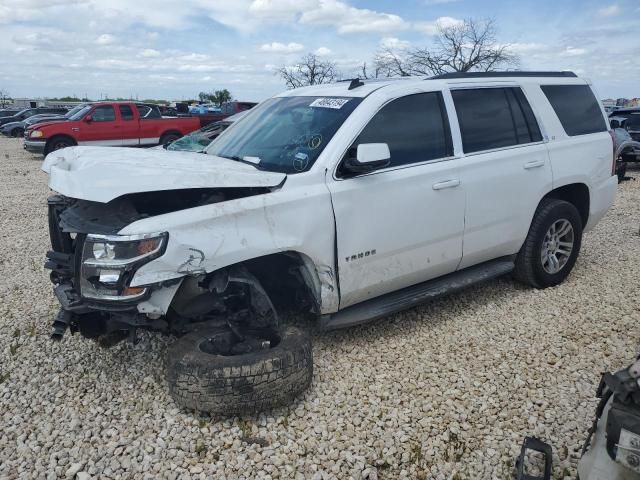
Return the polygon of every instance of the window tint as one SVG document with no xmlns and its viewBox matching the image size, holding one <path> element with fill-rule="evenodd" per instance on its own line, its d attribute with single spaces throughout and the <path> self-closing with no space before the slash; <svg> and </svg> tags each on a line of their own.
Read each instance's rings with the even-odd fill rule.
<svg viewBox="0 0 640 480">
<path fill-rule="evenodd" d="M 551 104 L 565 131 L 569 136 L 573 136 L 605 131 L 607 128 L 606 123 L 601 112 L 600 106 L 591 89 L 588 85 L 549 85 L 540 87 Z"/>
<path fill-rule="evenodd" d="M 128 105 L 120 105 L 119 108 L 120 113 L 122 120 L 133 120 L 134 118 L 133 112 L 130 106 Z"/>
<path fill-rule="evenodd" d="M 421 162 L 434 159 L 442 158 L 452 155 L 452 147 L 448 121 L 445 112 L 441 94 L 433 91 L 433 93 L 416 94 L 397 99 L 384 106 L 371 120 L 358 137 L 354 145 L 366 143 L 387 143 L 390 149 L 391 159 L 390 166 L 395 166 Z M 350 149 L 350 155 L 355 155 L 355 149 Z"/>
<path fill-rule="evenodd" d="M 93 121 L 98 122 L 115 121 L 115 114 L 114 110 L 112 106 L 97 106 L 92 113 L 92 117 Z"/>
<path fill-rule="evenodd" d="M 468 153 L 540 141 L 541 137 L 540 131 L 530 106 L 520 88 L 482 88 L 476 89 L 453 90 L 452 94 L 460 126 L 464 151 Z"/>
</svg>

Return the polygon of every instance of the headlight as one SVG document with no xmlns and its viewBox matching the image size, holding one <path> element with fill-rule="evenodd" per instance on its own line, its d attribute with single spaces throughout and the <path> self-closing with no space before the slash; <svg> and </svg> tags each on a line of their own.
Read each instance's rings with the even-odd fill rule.
<svg viewBox="0 0 640 480">
<path fill-rule="evenodd" d="M 39 130 L 35 130 L 30 133 L 30 138 L 39 138 L 43 137 L 43 132 Z"/>
<path fill-rule="evenodd" d="M 131 279 L 138 268 L 163 254 L 167 242 L 168 232 L 125 236 L 87 235 L 84 243 L 80 276 L 80 290 L 83 297 L 97 300 L 120 301 L 133 300 L 144 296 L 147 292 L 147 287 L 128 287 Z"/>
</svg>

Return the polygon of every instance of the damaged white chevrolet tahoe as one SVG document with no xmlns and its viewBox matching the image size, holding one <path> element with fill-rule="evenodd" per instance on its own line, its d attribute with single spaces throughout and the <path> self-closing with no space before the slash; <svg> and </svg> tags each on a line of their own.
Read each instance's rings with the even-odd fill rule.
<svg viewBox="0 0 640 480">
<path fill-rule="evenodd" d="M 324 330 L 345 327 L 379 318 L 481 281 L 510 273 L 520 281 L 537 288 L 557 285 L 568 276 L 578 256 L 583 232 L 595 225 L 613 203 L 617 182 L 612 144 L 605 115 L 588 82 L 569 72 L 508 72 L 504 73 L 447 74 L 436 77 L 377 81 L 354 81 L 291 90 L 261 103 L 214 141 L 203 154 L 115 148 L 73 147 L 50 153 L 42 166 L 56 195 L 49 199 L 50 250 L 46 262 L 62 308 L 54 323 L 53 338 L 61 338 L 67 328 L 108 344 L 126 337 L 135 339 L 137 329 L 157 330 L 179 336 L 168 352 L 167 376 L 170 392 L 180 405 L 203 411 L 226 413 L 267 408 L 291 399 L 311 383 L 312 355 L 309 337 L 297 328 L 278 324 L 281 313 L 313 312 Z"/>
</svg>

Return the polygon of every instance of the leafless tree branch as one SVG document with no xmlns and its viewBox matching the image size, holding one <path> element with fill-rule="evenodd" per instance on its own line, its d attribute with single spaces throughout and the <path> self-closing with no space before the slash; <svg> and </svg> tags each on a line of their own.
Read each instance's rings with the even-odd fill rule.
<svg viewBox="0 0 640 480">
<path fill-rule="evenodd" d="M 438 27 L 438 33 L 433 46 L 421 48 L 416 48 L 406 51 L 393 51 L 387 48 L 378 51 L 375 58 L 375 65 L 380 68 L 381 76 L 436 75 L 449 72 L 492 71 L 497 69 L 514 68 L 519 65 L 519 60 L 509 45 L 499 44 L 497 40 L 497 30 L 493 19 L 476 20 L 472 19 L 465 19 L 462 24 Z"/>
<path fill-rule="evenodd" d="M 309 53 L 303 57 L 296 64 L 288 66 L 284 65 L 276 70 L 276 74 L 283 78 L 288 89 L 298 88 L 304 86 L 327 83 L 331 83 L 337 80 L 340 75 L 335 63 L 327 60 L 322 60 L 315 54 Z"/>
</svg>

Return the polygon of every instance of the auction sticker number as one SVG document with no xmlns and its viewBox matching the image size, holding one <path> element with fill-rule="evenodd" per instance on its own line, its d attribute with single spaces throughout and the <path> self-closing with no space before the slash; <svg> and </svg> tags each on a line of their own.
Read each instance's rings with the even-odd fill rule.
<svg viewBox="0 0 640 480">
<path fill-rule="evenodd" d="M 344 98 L 318 98 L 313 101 L 310 105 L 312 107 L 328 108 L 335 109 L 339 109 L 343 107 L 349 100 Z"/>
</svg>

